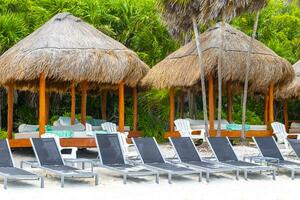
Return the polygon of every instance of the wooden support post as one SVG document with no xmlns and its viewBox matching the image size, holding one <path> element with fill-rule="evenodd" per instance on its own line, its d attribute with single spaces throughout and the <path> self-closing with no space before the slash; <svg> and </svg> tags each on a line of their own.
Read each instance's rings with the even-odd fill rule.
<svg viewBox="0 0 300 200">
<path fill-rule="evenodd" d="M 7 120 L 7 133 L 8 139 L 12 139 L 13 127 L 13 112 L 14 96 L 14 87 L 13 83 L 9 83 L 8 86 L 7 97 L 8 103 Z"/>
<path fill-rule="evenodd" d="M 45 99 L 45 123 L 48 124 L 49 120 L 49 114 L 50 100 L 50 96 L 49 92 L 46 92 Z"/>
<path fill-rule="evenodd" d="M 209 124 L 210 130 L 214 130 L 214 121 L 215 115 L 214 117 L 215 112 L 214 107 L 215 106 L 214 99 L 214 89 L 213 76 L 210 74 L 208 77 L 208 94 L 209 92 L 208 96 L 209 112 Z"/>
<path fill-rule="evenodd" d="M 174 132 L 174 128 L 175 112 L 175 92 L 174 88 L 170 88 L 169 91 L 170 108 L 170 131 L 171 133 Z"/>
<path fill-rule="evenodd" d="M 232 90 L 231 83 L 230 80 L 227 84 L 227 121 L 230 123 L 234 122 L 233 121 L 232 113 L 233 109 L 233 95 Z"/>
<path fill-rule="evenodd" d="M 284 99 L 283 102 L 283 108 L 284 122 L 286 130 L 287 132 L 289 130 L 288 117 L 288 104 L 287 99 Z"/>
<path fill-rule="evenodd" d="M 45 133 L 46 117 L 46 77 L 44 72 L 43 71 L 40 75 L 39 80 L 39 134 L 40 136 Z"/>
<path fill-rule="evenodd" d="M 75 85 L 73 82 L 71 85 L 71 92 L 70 90 L 71 96 L 71 125 L 74 125 L 75 124 L 76 112 L 76 96 Z"/>
<path fill-rule="evenodd" d="M 103 90 L 105 91 L 102 91 L 101 96 L 101 119 L 106 120 L 107 118 L 107 90 Z"/>
<path fill-rule="evenodd" d="M 87 96 L 87 92 L 88 82 L 86 81 L 82 81 L 81 86 L 81 122 L 84 126 L 86 123 L 86 112 Z"/>
<path fill-rule="evenodd" d="M 135 86 L 132 90 L 133 100 L 133 131 L 137 131 L 137 118 L 138 112 L 137 97 L 137 89 Z"/>
<path fill-rule="evenodd" d="M 272 124 L 270 123 L 274 122 L 274 84 L 271 84 L 269 88 L 269 123 Z"/>
<path fill-rule="evenodd" d="M 268 125 L 269 121 L 269 111 L 268 113 L 269 107 L 269 91 L 267 90 L 264 97 L 264 124 L 267 125 Z"/>
<path fill-rule="evenodd" d="M 124 131 L 125 121 L 125 101 L 124 94 L 125 96 L 124 91 L 124 83 L 122 80 L 119 84 L 119 132 L 124 132 L 125 130 Z"/>
</svg>

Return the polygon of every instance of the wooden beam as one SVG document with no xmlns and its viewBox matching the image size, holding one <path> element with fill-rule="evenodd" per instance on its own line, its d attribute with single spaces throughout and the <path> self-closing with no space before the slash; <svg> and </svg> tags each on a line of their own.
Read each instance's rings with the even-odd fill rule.
<svg viewBox="0 0 300 200">
<path fill-rule="evenodd" d="M 170 108 L 170 132 L 174 132 L 174 128 L 175 112 L 175 91 L 173 87 L 172 86 L 169 90 L 169 94 Z"/>
<path fill-rule="evenodd" d="M 284 99 L 283 102 L 283 108 L 284 122 L 286 130 L 287 132 L 289 130 L 288 117 L 288 103 L 287 99 Z"/>
<path fill-rule="evenodd" d="M 41 72 L 39 79 L 39 134 L 40 136 L 45 133 L 46 117 L 46 77 L 44 72 Z"/>
<path fill-rule="evenodd" d="M 214 88 L 213 77 L 211 73 L 208 77 L 208 95 L 209 117 L 209 124 L 210 130 L 214 130 L 214 123 L 215 115 L 214 117 L 215 112 L 214 108 L 215 108 L 214 92 Z"/>
<path fill-rule="evenodd" d="M 269 91 L 267 90 L 264 97 L 264 124 L 267 125 L 268 125 L 269 121 L 269 111 L 268 113 L 269 107 Z"/>
<path fill-rule="evenodd" d="M 76 96 L 75 85 L 73 82 L 71 85 L 71 92 L 70 90 L 71 96 L 71 125 L 74 125 L 75 124 L 76 112 Z"/>
<path fill-rule="evenodd" d="M 269 88 L 269 123 L 275 122 L 274 121 L 274 84 L 271 84 Z"/>
<path fill-rule="evenodd" d="M 102 91 L 101 96 L 101 119 L 106 120 L 107 120 L 107 90 L 103 90 L 105 91 Z"/>
<path fill-rule="evenodd" d="M 125 99 L 124 94 L 125 96 L 124 91 L 124 83 L 122 80 L 119 84 L 119 132 L 123 132 L 126 130 L 124 129 L 125 123 Z"/>
<path fill-rule="evenodd" d="M 81 122 L 84 126 L 86 123 L 86 110 L 87 98 L 87 94 L 88 82 L 86 81 L 82 81 L 81 84 Z"/>
<path fill-rule="evenodd" d="M 138 97 L 137 93 L 137 89 L 135 86 L 132 90 L 133 100 L 133 131 L 136 131 L 137 129 L 137 120 L 138 110 L 137 97 Z"/>
<path fill-rule="evenodd" d="M 8 139 L 12 139 L 13 127 L 13 112 L 14 96 L 14 87 L 13 83 L 9 83 L 7 86 L 8 86 L 7 95 L 8 104 L 7 119 L 7 133 Z"/>
<path fill-rule="evenodd" d="M 227 121 L 230 123 L 234 122 L 233 121 L 232 110 L 233 112 L 233 99 L 232 86 L 230 80 L 227 84 Z"/>
<path fill-rule="evenodd" d="M 48 92 L 46 92 L 45 97 L 45 123 L 48 124 L 49 120 L 49 114 L 50 100 L 50 93 Z"/>
</svg>

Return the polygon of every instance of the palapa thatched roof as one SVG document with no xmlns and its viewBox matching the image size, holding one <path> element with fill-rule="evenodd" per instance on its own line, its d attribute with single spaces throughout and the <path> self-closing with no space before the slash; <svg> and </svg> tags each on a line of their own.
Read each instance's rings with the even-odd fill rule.
<svg viewBox="0 0 300 200">
<path fill-rule="evenodd" d="M 294 70 L 295 72 L 295 76 L 292 82 L 288 85 L 287 86 L 280 89 L 276 91 L 276 98 L 286 99 L 291 98 L 295 98 L 300 96 L 300 59 L 298 62 L 293 65 Z"/>
<path fill-rule="evenodd" d="M 142 79 L 141 84 L 144 86 L 153 87 L 157 89 L 175 87 L 189 87 L 199 83 L 200 77 L 200 68 L 198 64 L 198 56 L 195 41 L 192 41 L 171 54 L 152 68 L 146 76 Z M 249 74 L 249 89 L 255 91 L 264 91 L 272 82 L 277 85 L 283 85 L 290 82 L 294 75 L 293 69 L 290 63 L 277 55 L 270 49 L 260 42 L 255 39 L 253 48 L 251 66 Z M 243 83 L 245 74 L 247 52 L 251 38 L 242 32 L 234 28 L 227 23 L 224 28 L 225 32 L 225 47 L 222 60 L 222 77 L 224 82 L 231 81 L 237 83 Z M 211 74 L 216 75 L 219 52 L 219 47 L 221 43 L 221 31 L 219 22 L 216 26 L 209 29 L 200 36 L 202 50 L 204 69 L 205 67 L 205 75 Z"/>
<path fill-rule="evenodd" d="M 68 13 L 59 13 L 52 18 L 38 29 L 5 52 L 0 58 L 0 84 L 4 85 L 10 82 L 14 82 L 17 88 L 24 89 L 35 89 L 37 85 L 40 73 L 45 72 L 47 79 L 47 87 L 60 90 L 67 86 L 65 84 L 72 81 L 76 83 L 86 80 L 95 86 L 98 85 L 114 85 L 123 80 L 126 86 L 136 86 L 139 81 L 148 71 L 148 66 L 138 58 L 137 54 L 117 41 L 104 34 L 92 26 L 78 18 Z"/>
</svg>

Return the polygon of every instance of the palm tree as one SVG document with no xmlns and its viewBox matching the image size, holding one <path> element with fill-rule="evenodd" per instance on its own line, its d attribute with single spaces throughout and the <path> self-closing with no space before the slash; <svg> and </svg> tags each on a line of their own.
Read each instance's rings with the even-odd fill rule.
<svg viewBox="0 0 300 200">
<path fill-rule="evenodd" d="M 232 1 L 220 0 L 213 1 L 209 0 L 159 0 L 159 7 L 163 17 L 175 37 L 180 37 L 185 30 L 191 30 L 193 26 L 198 56 L 198 60 L 200 69 L 203 108 L 203 112 L 205 124 L 206 137 L 208 133 L 207 110 L 206 95 L 205 84 L 204 69 L 202 63 L 202 55 L 201 46 L 199 38 L 199 34 L 198 25 L 199 22 L 204 24 L 209 22 L 213 20 L 217 20 L 221 17 L 223 22 L 222 28 L 224 24 L 224 21 L 232 18 L 245 12 L 251 12 L 259 10 L 265 6 L 268 0 L 236 0 Z M 222 54 L 224 43 L 224 37 L 222 36 L 220 48 L 220 58 L 218 62 L 218 93 L 219 91 L 218 100 L 219 98 L 218 107 L 218 136 L 220 136 L 221 113 L 222 107 L 222 81 L 221 72 Z"/>
</svg>

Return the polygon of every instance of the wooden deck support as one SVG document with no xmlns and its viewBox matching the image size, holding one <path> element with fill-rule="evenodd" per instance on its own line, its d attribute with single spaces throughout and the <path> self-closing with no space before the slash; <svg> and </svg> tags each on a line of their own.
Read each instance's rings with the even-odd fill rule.
<svg viewBox="0 0 300 200">
<path fill-rule="evenodd" d="M 169 94 L 170 108 L 170 132 L 172 133 L 174 132 L 174 128 L 175 112 L 175 91 L 173 87 L 172 86 L 169 90 Z"/>
<path fill-rule="evenodd" d="M 107 90 L 103 90 L 101 94 L 101 119 L 106 120 L 107 120 Z"/>
<path fill-rule="evenodd" d="M 208 102 L 209 106 L 208 104 L 209 110 L 209 128 L 210 130 L 214 130 L 215 109 L 215 105 L 214 101 L 215 103 L 214 94 L 214 85 L 213 76 L 210 74 L 208 77 Z"/>
<path fill-rule="evenodd" d="M 70 90 L 71 96 L 71 125 L 74 125 L 75 124 L 76 112 L 76 96 L 75 85 L 73 82 L 71 85 L 71 92 Z"/>
<path fill-rule="evenodd" d="M 137 131 L 137 118 L 138 112 L 137 97 L 138 99 L 137 93 L 137 89 L 135 86 L 133 89 L 132 87 L 133 103 L 133 131 Z"/>
<path fill-rule="evenodd" d="M 86 110 L 87 98 L 87 94 L 88 82 L 86 81 L 82 81 L 81 86 L 81 122 L 84 126 L 86 123 Z"/>
<path fill-rule="evenodd" d="M 274 122 L 274 84 L 271 84 L 269 88 L 269 123 L 272 124 L 270 123 Z"/>
<path fill-rule="evenodd" d="M 44 72 L 43 71 L 40 75 L 39 80 L 39 134 L 40 136 L 45 133 L 46 117 L 46 77 Z"/>
<path fill-rule="evenodd" d="M 231 83 L 230 80 L 227 84 L 227 121 L 230 123 L 234 122 L 233 121 L 232 110 L 233 112 L 233 96 Z"/>
<path fill-rule="evenodd" d="M 125 99 L 124 94 L 125 96 L 124 91 L 124 83 L 122 80 L 119 84 L 119 132 L 123 132 L 126 130 L 124 129 L 125 123 Z"/>
<path fill-rule="evenodd" d="M 288 103 L 287 99 L 284 99 L 283 102 L 283 110 L 284 122 L 286 130 L 287 132 L 289 130 L 288 117 Z"/>
<path fill-rule="evenodd" d="M 7 133 L 8 139 L 12 139 L 13 125 L 13 112 L 14 96 L 14 87 L 13 83 L 9 83 L 7 86 L 7 102 L 8 106 L 7 117 Z"/>
</svg>

